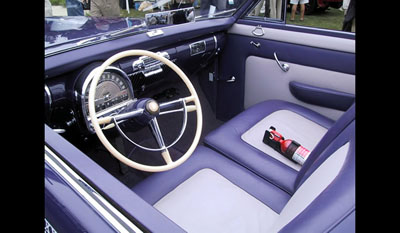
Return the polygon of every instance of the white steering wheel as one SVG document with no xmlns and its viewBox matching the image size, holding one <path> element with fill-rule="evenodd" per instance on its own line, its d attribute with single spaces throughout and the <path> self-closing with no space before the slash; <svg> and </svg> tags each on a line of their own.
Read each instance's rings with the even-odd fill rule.
<svg viewBox="0 0 400 233">
<path fill-rule="evenodd" d="M 199 99 L 194 87 L 188 78 L 181 69 L 169 60 L 155 53 L 144 50 L 129 50 L 118 53 L 106 60 L 101 66 L 97 68 L 90 85 L 88 102 L 89 114 L 95 132 L 102 143 L 109 152 L 119 160 L 126 165 L 139 170 L 150 172 L 159 172 L 169 170 L 180 165 L 189 158 L 195 149 L 199 142 L 202 129 L 202 113 Z M 153 58 L 162 62 L 171 68 L 182 80 L 186 85 L 191 95 L 181 99 L 159 104 L 155 100 L 151 99 L 144 102 L 142 106 L 121 114 L 105 117 L 97 119 L 94 102 L 96 87 L 101 75 L 105 69 L 119 59 L 130 56 L 147 56 Z M 144 115 L 148 117 L 151 128 L 160 148 L 156 149 L 142 148 L 154 151 L 161 151 L 161 154 L 166 163 L 165 165 L 157 166 L 144 165 L 133 161 L 129 159 L 114 148 L 105 136 L 99 124 L 113 124 L 122 132 L 118 126 L 117 120 L 123 120 L 135 117 L 139 117 Z M 175 111 L 168 111 L 162 112 L 163 108 L 169 108 L 174 106 L 179 103 L 183 106 L 181 110 L 186 114 L 187 112 L 196 111 L 197 123 L 196 132 L 192 143 L 188 150 L 177 161 L 172 161 L 168 148 L 175 144 L 183 134 L 184 128 L 178 138 L 171 145 L 165 146 L 160 129 L 157 122 L 157 116 L 161 114 L 168 114 L 168 112 L 177 112 Z M 193 101 L 195 105 L 185 105 Z M 184 126 L 186 125 L 186 115 L 184 119 Z"/>
</svg>

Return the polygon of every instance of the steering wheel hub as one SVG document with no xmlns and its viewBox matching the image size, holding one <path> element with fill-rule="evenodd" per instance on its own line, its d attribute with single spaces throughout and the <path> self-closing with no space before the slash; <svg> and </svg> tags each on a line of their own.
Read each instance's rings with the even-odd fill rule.
<svg viewBox="0 0 400 233">
<path fill-rule="evenodd" d="M 156 116 L 159 114 L 160 110 L 159 104 L 155 100 L 151 99 L 149 100 L 147 100 L 145 107 L 146 111 L 150 114 Z"/>
</svg>

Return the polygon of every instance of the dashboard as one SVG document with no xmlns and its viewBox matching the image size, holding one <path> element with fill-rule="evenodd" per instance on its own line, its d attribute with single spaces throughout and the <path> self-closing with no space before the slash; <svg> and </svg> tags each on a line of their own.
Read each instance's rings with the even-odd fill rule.
<svg viewBox="0 0 400 233">
<path fill-rule="evenodd" d="M 153 88 L 161 85 L 168 77 L 170 69 L 162 63 L 157 60 L 145 56 L 141 57 L 130 57 L 122 59 L 108 67 L 102 74 L 96 87 L 95 102 L 95 109 L 98 117 L 109 116 L 117 113 L 121 111 L 129 104 L 136 101 L 139 98 L 143 98 Z M 88 108 L 88 97 L 91 81 L 93 79 L 96 68 L 100 66 L 103 61 L 96 60 L 93 57 L 93 61 L 82 65 L 78 68 L 64 73 L 55 77 L 45 77 L 45 120 L 47 124 L 57 132 L 62 133 L 74 131 L 82 135 L 90 135 L 94 134 L 89 115 Z M 212 57 L 218 53 L 219 49 L 217 45 L 221 35 L 211 35 L 213 36 L 204 37 L 183 42 L 171 47 L 160 48 L 158 54 L 170 60 L 185 70 L 185 73 L 189 74 L 201 68 L 201 64 L 207 64 Z"/>
</svg>

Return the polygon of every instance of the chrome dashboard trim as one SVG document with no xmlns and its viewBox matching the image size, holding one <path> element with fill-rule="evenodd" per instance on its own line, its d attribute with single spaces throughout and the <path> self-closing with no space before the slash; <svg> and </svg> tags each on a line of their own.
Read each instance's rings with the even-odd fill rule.
<svg viewBox="0 0 400 233">
<path fill-rule="evenodd" d="M 206 43 L 206 41 L 204 40 L 200 40 L 202 41 L 199 41 L 189 44 L 190 54 L 190 56 L 192 56 L 200 54 L 205 52 L 207 48 Z M 202 42 L 204 46 L 204 49 L 200 51 L 193 52 L 193 49 L 195 45 L 201 44 Z"/>
<path fill-rule="evenodd" d="M 164 65 L 164 63 L 156 59 L 146 56 L 141 56 L 136 60 L 132 63 L 133 73 L 140 72 L 146 77 L 148 77 L 162 72 L 162 65 Z M 166 52 L 157 52 L 157 55 L 159 55 L 165 58 L 170 59 L 170 55 Z"/>
<path fill-rule="evenodd" d="M 51 109 L 52 104 L 52 100 L 51 93 L 47 85 L 45 84 L 44 86 L 46 94 L 47 93 L 49 101 L 49 105 Z"/>
<path fill-rule="evenodd" d="M 73 190 L 84 200 L 107 222 L 118 232 L 142 232 L 138 227 L 127 218 L 113 206 L 92 187 L 86 182 L 63 161 L 49 148 L 45 144 L 45 161 Z"/>
<path fill-rule="evenodd" d="M 218 44 L 216 36 L 215 35 L 213 36 L 215 45 L 214 49 L 217 50 Z"/>
</svg>

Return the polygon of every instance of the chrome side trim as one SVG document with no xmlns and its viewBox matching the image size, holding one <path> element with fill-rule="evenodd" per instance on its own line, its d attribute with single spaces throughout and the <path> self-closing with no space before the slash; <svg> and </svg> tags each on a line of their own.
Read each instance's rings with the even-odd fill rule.
<svg viewBox="0 0 400 233">
<path fill-rule="evenodd" d="M 45 222 L 45 227 L 44 232 L 47 233 L 57 233 L 57 232 L 54 227 L 50 224 L 46 218 L 44 218 Z"/>
<path fill-rule="evenodd" d="M 53 152 L 45 145 L 45 162 L 57 172 L 71 188 L 75 190 L 78 195 L 79 195 L 107 222 L 118 232 L 143 232 L 128 219 L 114 207 L 96 191 L 66 164 Z"/>
</svg>

